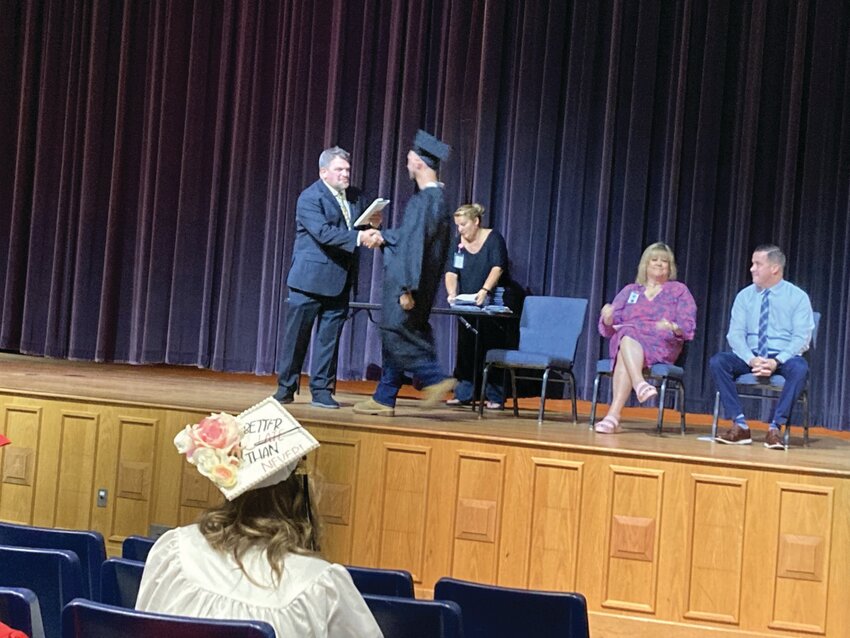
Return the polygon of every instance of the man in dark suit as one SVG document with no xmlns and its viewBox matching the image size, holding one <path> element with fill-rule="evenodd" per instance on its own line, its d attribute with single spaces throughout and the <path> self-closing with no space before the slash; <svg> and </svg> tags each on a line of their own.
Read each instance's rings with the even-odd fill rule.
<svg viewBox="0 0 850 638">
<path fill-rule="evenodd" d="M 289 290 L 288 305 L 282 352 L 278 361 L 278 389 L 274 396 L 282 403 L 290 403 L 297 388 L 313 325 L 316 321 L 313 361 L 314 365 L 310 380 L 313 406 L 325 408 L 339 408 L 333 397 L 338 339 L 347 313 L 352 280 L 356 270 L 357 247 L 362 245 L 373 249 L 382 242 L 378 229 L 357 230 L 351 227 L 360 214 L 360 202 L 347 196 L 350 176 L 350 154 L 337 146 L 323 150 L 319 159 L 319 179 L 304 190 L 298 198 L 296 210 L 296 233 L 292 261 L 287 280 Z M 381 221 L 374 217 L 370 220 L 376 227 Z"/>
</svg>

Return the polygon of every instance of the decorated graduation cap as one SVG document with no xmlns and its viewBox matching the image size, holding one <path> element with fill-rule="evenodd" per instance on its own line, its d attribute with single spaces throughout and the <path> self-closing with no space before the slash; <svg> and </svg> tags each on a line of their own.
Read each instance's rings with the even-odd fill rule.
<svg viewBox="0 0 850 638">
<path fill-rule="evenodd" d="M 306 454 L 320 445 L 317 440 L 285 409 L 272 396 L 234 417 L 227 413 L 212 414 L 196 424 L 187 425 L 173 440 L 177 450 L 205 476 L 214 482 L 228 500 L 232 500 L 249 490 L 271 486 L 286 480 L 292 473 Z"/>
<path fill-rule="evenodd" d="M 450 155 L 451 147 L 430 134 L 420 129 L 415 136 L 412 149 L 428 166 L 435 170 L 439 169 L 440 161 L 446 160 Z"/>
</svg>

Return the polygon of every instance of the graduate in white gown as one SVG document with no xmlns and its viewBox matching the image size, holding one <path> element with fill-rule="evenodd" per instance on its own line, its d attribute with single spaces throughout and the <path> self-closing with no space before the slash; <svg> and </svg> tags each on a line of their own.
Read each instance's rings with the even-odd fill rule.
<svg viewBox="0 0 850 638">
<path fill-rule="evenodd" d="M 224 503 L 205 512 L 196 524 L 169 530 L 158 539 L 147 559 L 136 606 L 139 610 L 205 618 L 262 620 L 272 625 L 280 637 L 382 637 L 381 630 L 344 567 L 321 559 L 317 520 L 310 494 L 310 480 L 304 465 L 304 455 L 319 444 L 274 399 L 268 398 L 253 415 L 235 417 L 225 414 L 211 415 L 198 424 L 188 426 L 174 438 L 178 450 L 225 494 Z"/>
</svg>

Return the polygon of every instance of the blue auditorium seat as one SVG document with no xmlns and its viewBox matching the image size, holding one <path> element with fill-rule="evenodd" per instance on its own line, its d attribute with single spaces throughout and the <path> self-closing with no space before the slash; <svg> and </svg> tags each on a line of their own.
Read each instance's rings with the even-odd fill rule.
<svg viewBox="0 0 850 638">
<path fill-rule="evenodd" d="M 61 615 L 63 606 L 71 600 L 85 594 L 79 558 L 73 551 L 65 550 L 29 548 L 0 545 L 0 581 L 4 586 L 26 588 L 32 591 L 38 598 L 46 638 L 61 638 Z"/>
<path fill-rule="evenodd" d="M 143 562 L 146 560 L 149 553 L 155 543 L 156 539 L 142 536 L 132 535 L 125 538 L 122 544 L 122 558 Z"/>
<path fill-rule="evenodd" d="M 412 577 L 409 571 L 377 568 L 345 566 L 349 573 L 355 585 L 361 594 L 371 594 L 383 596 L 390 596 L 414 598 L 414 587 Z"/>
<path fill-rule="evenodd" d="M 465 638 L 515 638 L 519 636 L 532 636 L 536 638 L 589 638 L 589 633 L 586 601 L 583 595 L 576 593 L 554 592 L 509 588 L 470 582 L 449 578 L 442 578 L 435 585 L 434 600 L 449 600 L 458 603 L 462 611 Z"/>
<path fill-rule="evenodd" d="M 266 638 L 275 638 L 275 630 L 267 623 L 259 621 L 248 621 L 205 619 L 150 613 L 118 607 L 81 599 L 70 601 L 62 613 L 63 638 Z"/>
<path fill-rule="evenodd" d="M 69 550 L 75 552 L 80 562 L 84 587 L 83 595 L 95 600 L 100 593 L 100 570 L 106 554 L 103 536 L 99 532 L 46 528 L 5 523 L 0 523 L 0 544 L 12 546 Z"/>
<path fill-rule="evenodd" d="M 383 596 L 364 594 L 364 598 L 383 633 L 385 638 L 459 638 L 463 636 L 463 626 L 461 608 L 452 601 L 422 600 L 392 596 Z"/>
<path fill-rule="evenodd" d="M 30 589 L 13 587 L 0 587 L 0 621 L 10 627 L 23 632 L 31 638 L 44 638 L 44 632 L 39 604 L 36 596 Z"/>
<path fill-rule="evenodd" d="M 101 589 L 99 601 L 106 604 L 133 609 L 137 599 L 144 568 L 144 562 L 119 558 L 109 558 L 102 564 L 101 573 Z"/>
</svg>

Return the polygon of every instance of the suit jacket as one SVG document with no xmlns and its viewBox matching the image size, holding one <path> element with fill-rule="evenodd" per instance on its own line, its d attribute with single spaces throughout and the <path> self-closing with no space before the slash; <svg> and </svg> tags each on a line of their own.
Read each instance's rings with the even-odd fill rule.
<svg viewBox="0 0 850 638">
<path fill-rule="evenodd" d="M 305 189 L 298 198 L 296 210 L 296 233 L 291 264 L 287 279 L 287 286 L 304 292 L 325 296 L 338 296 L 348 291 L 347 286 L 356 272 L 358 230 L 348 230 L 338 202 L 321 178 Z M 348 201 L 352 222 L 360 215 L 360 201 Z M 352 197 L 353 189 L 347 189 L 347 196 Z"/>
</svg>

